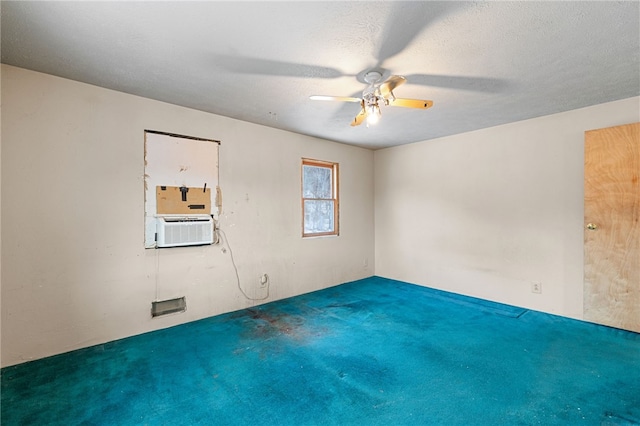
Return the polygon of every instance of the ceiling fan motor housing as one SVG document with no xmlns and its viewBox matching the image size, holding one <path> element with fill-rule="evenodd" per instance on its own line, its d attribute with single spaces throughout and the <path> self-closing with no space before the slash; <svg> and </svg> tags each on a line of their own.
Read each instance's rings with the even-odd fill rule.
<svg viewBox="0 0 640 426">
<path fill-rule="evenodd" d="M 372 85 L 374 85 L 381 80 L 382 76 L 381 72 L 375 71 L 368 71 L 364 76 L 364 80 L 368 83 Z"/>
</svg>

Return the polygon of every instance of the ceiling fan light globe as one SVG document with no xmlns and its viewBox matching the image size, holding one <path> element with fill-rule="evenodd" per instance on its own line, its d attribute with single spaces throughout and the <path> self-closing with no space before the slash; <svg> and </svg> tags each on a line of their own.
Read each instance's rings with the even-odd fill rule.
<svg viewBox="0 0 640 426">
<path fill-rule="evenodd" d="M 379 121 L 381 114 L 379 106 L 375 104 L 368 106 L 367 123 L 368 125 L 372 125 L 377 123 Z"/>
</svg>

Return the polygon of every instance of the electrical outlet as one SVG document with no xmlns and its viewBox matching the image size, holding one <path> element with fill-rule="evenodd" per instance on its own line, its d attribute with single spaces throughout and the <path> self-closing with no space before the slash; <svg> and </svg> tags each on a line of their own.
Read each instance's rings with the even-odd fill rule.
<svg viewBox="0 0 640 426">
<path fill-rule="evenodd" d="M 531 284 L 531 292 L 534 293 L 541 294 L 542 292 L 542 286 L 541 282 L 537 281 L 532 281 Z"/>
</svg>

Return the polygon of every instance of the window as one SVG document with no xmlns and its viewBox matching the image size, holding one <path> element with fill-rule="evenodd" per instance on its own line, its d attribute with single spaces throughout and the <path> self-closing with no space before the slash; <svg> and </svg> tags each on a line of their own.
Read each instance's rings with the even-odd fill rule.
<svg viewBox="0 0 640 426">
<path fill-rule="evenodd" d="M 303 220 L 303 237 L 331 235 L 338 235 L 338 164 L 329 162 L 307 159 L 302 159 L 302 198 Z"/>
</svg>

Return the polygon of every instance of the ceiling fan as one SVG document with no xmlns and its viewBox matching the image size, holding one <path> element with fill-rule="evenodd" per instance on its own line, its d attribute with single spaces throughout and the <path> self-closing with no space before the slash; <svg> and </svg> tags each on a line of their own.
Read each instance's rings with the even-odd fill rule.
<svg viewBox="0 0 640 426">
<path fill-rule="evenodd" d="M 359 102 L 361 106 L 361 110 L 355 118 L 351 121 L 351 126 L 357 126 L 361 124 L 366 120 L 367 126 L 377 123 L 381 115 L 380 106 L 397 106 L 409 108 L 427 109 L 433 106 L 433 101 L 412 99 L 396 98 L 393 92 L 394 89 L 406 82 L 405 76 L 393 75 L 381 83 L 382 75 L 379 71 L 369 71 L 364 75 L 364 79 L 368 86 L 364 91 L 361 98 L 317 95 L 310 96 L 310 100 L 323 100 L 349 102 Z"/>
</svg>

